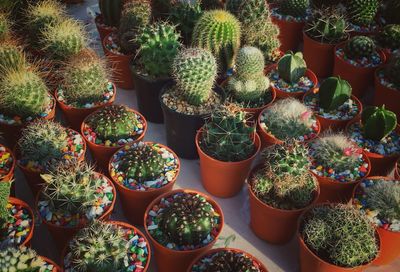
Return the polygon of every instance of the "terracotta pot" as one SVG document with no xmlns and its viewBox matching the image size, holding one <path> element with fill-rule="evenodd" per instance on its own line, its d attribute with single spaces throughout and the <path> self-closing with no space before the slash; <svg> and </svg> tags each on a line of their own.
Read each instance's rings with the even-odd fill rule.
<svg viewBox="0 0 400 272">
<path fill-rule="evenodd" d="M 110 105 L 115 101 L 116 93 L 116 89 L 115 84 L 113 84 L 113 88 L 114 90 L 113 95 L 110 100 L 106 103 L 101 104 L 90 108 L 78 108 L 71 106 L 67 105 L 63 102 L 58 99 L 57 91 L 55 91 L 55 95 L 57 102 L 58 105 L 62 111 L 70 127 L 74 129 L 75 130 L 79 131 L 82 123 L 85 118 L 90 114 L 99 109 L 105 106 Z"/>
<path fill-rule="evenodd" d="M 42 256 L 40 256 L 41 259 L 47 263 L 52 265 L 54 266 L 52 271 L 49 272 L 62 272 L 62 269 L 53 261 L 46 257 Z"/>
<path fill-rule="evenodd" d="M 111 178 L 116 187 L 118 191 L 121 202 L 122 207 L 125 217 L 134 225 L 143 226 L 143 217 L 148 206 L 152 201 L 162 195 L 171 191 L 179 175 L 180 171 L 180 163 L 179 159 L 175 153 L 171 149 L 164 145 L 159 144 L 173 154 L 175 158 L 177 158 L 178 165 L 177 166 L 177 171 L 174 179 L 163 187 L 155 189 L 156 188 L 152 188 L 145 191 L 133 190 L 128 188 L 124 186 L 113 177 Z M 108 165 L 108 173 L 111 177 L 111 162 Z M 154 142 L 146 142 L 145 143 L 151 144 Z"/>
<path fill-rule="evenodd" d="M 16 159 L 13 153 L 10 149 L 5 146 L 1 144 L 0 143 L 0 147 L 4 147 L 5 148 L 5 152 L 9 153 L 11 158 L 12 158 L 12 164 L 8 173 L 7 172 L 4 176 L 0 176 L 0 182 L 8 182 L 12 180 L 14 176 L 15 167 L 16 163 Z"/>
<path fill-rule="evenodd" d="M 259 266 L 260 272 L 268 272 L 268 271 L 265 265 L 252 255 L 244 251 L 238 249 L 230 248 L 217 248 L 206 252 L 200 256 L 195 259 L 189 267 L 187 271 L 188 272 L 193 272 L 192 267 L 203 258 L 216 253 L 223 251 L 227 251 L 245 255 L 253 261 L 253 265 L 255 263 Z"/>
<path fill-rule="evenodd" d="M 95 112 L 87 116 L 84 120 L 81 125 L 81 133 L 96 163 L 97 168 L 103 172 L 103 173 L 108 175 L 108 167 L 110 159 L 114 153 L 123 146 L 115 146 L 111 147 L 111 146 L 100 145 L 92 142 L 88 140 L 87 135 L 85 135 L 84 130 L 85 124 L 87 119 L 95 113 Z M 136 139 L 131 143 L 140 141 L 144 138 L 147 131 L 147 122 L 145 118 L 139 112 L 129 109 L 131 111 L 140 116 L 143 121 L 144 125 L 143 133 Z"/>
<path fill-rule="evenodd" d="M 381 227 L 376 227 L 379 234 L 381 243 L 380 253 L 373 263 L 373 265 L 386 265 L 390 263 L 400 256 L 400 232 L 395 232 L 385 229 Z M 375 177 L 368 177 L 367 180 L 380 180 L 391 181 L 392 179 L 385 177 L 373 176 Z M 359 183 L 353 190 L 353 205 L 354 203 L 355 195 L 358 190 L 362 190 L 362 189 Z"/>
<path fill-rule="evenodd" d="M 95 24 L 99 33 L 100 38 L 100 42 L 104 40 L 105 37 L 115 31 L 116 31 L 116 29 L 115 27 L 111 27 L 104 24 L 103 21 L 102 15 L 97 15 L 95 19 Z M 104 52 L 106 52 L 104 46 L 103 42 L 102 43 L 102 44 Z"/>
<path fill-rule="evenodd" d="M 325 118 L 318 114 L 314 112 L 315 115 L 321 126 L 321 132 L 330 129 L 333 131 L 341 131 L 345 129 L 348 123 L 361 118 L 361 114 L 363 109 L 362 103 L 360 102 L 358 98 L 353 95 L 352 94 L 351 99 L 357 104 L 359 111 L 357 115 L 351 119 L 347 120 L 337 120 Z M 304 105 L 306 96 L 310 94 L 310 92 L 304 94 L 302 101 Z"/>
<path fill-rule="evenodd" d="M 152 202 L 147 208 L 144 217 L 144 221 L 145 231 L 151 242 L 153 246 L 154 252 L 154 256 L 156 261 L 157 267 L 159 272 L 186 272 L 188 268 L 194 259 L 201 255 L 210 250 L 218 239 L 222 231 L 224 224 L 224 218 L 221 207 L 210 197 L 200 192 L 192 190 L 186 189 L 178 189 L 164 194 L 160 196 Z M 153 206 L 158 204 L 162 198 L 166 198 L 180 192 L 191 193 L 198 194 L 207 199 L 207 200 L 214 208 L 221 218 L 221 226 L 219 231 L 214 240 L 209 244 L 200 248 L 192 250 L 181 251 L 173 250 L 163 246 L 159 243 L 151 236 L 149 232 L 146 224 L 148 215 Z"/>
<path fill-rule="evenodd" d="M 382 60 L 382 64 L 375 67 L 357 67 L 349 63 L 342 58 L 336 55 L 336 51 L 340 48 L 344 48 L 345 42 L 336 46 L 334 50 L 334 67 L 333 76 L 339 76 L 343 79 L 348 81 L 352 87 L 352 94 L 361 99 L 365 94 L 369 87 L 373 85 L 374 74 L 376 69 L 382 66 L 385 62 L 386 58 L 382 50 L 378 49 L 378 52 Z"/>
<path fill-rule="evenodd" d="M 299 99 L 301 99 L 305 93 L 305 92 L 302 91 L 298 92 L 293 92 L 291 93 L 282 91 L 274 86 L 275 85 L 271 84 L 271 88 L 275 90 L 277 99 L 284 99 L 289 97 L 293 97 Z M 314 83 L 314 87 L 308 91 L 312 91 L 317 88 L 318 82 L 318 80 L 315 74 L 309 69 L 308 68 L 304 76 L 306 76 Z M 268 66 L 265 70 L 265 74 L 267 75 L 273 70 L 277 69 L 277 64 L 275 64 Z"/>
<path fill-rule="evenodd" d="M 17 205 L 21 206 L 28 211 L 29 215 L 29 216 L 32 220 L 31 225 L 31 229 L 24 242 L 20 245 L 17 246 L 24 246 L 29 247 L 31 244 L 31 239 L 32 239 L 35 227 L 35 219 L 34 214 L 32 210 L 29 205 L 25 202 L 17 198 L 11 197 L 10 196 L 8 202 L 14 205 Z"/>
<path fill-rule="evenodd" d="M 395 168 L 395 172 L 394 176 L 395 178 L 400 180 L 400 159 L 399 159 L 396 164 Z"/>
<path fill-rule="evenodd" d="M 281 43 L 280 50 L 284 52 L 289 51 L 287 50 L 297 51 L 297 50 L 302 39 L 302 33 L 305 22 L 297 22 L 291 21 L 281 20 L 274 16 L 271 16 L 272 22 L 276 24 L 279 27 L 280 33 L 278 37 Z"/>
<path fill-rule="evenodd" d="M 380 81 L 379 76 L 378 78 L 378 73 L 381 69 L 377 69 L 375 72 L 375 89 L 374 96 L 373 105 L 378 106 L 386 105 L 385 106 L 386 108 L 396 113 L 398 119 L 400 119 L 400 90 L 398 89 L 394 89 L 384 86 Z"/>
<path fill-rule="evenodd" d="M 260 138 L 256 132 L 254 135 L 255 150 L 250 158 L 236 162 L 228 162 L 220 161 L 206 154 L 201 148 L 199 144 L 201 134 L 203 130 L 202 128 L 197 132 L 195 141 L 200 160 L 200 168 L 203 186 L 209 194 L 222 198 L 228 198 L 234 196 L 240 192 L 251 169 L 252 164 L 260 150 L 261 146 Z"/>
</svg>

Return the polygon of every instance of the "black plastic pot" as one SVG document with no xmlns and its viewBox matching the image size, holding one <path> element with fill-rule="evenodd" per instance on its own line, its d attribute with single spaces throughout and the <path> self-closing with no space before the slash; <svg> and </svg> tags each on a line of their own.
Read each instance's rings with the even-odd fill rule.
<svg viewBox="0 0 400 272">
<path fill-rule="evenodd" d="M 163 112 L 166 131 L 167 145 L 169 147 L 180 157 L 186 159 L 198 159 L 198 154 L 195 142 L 195 137 L 197 132 L 204 124 L 206 118 L 210 116 L 210 114 L 196 115 L 189 115 L 181 113 L 171 109 L 163 103 L 162 94 L 173 86 L 174 82 L 168 82 L 162 89 L 159 98 L 160 104 Z M 223 90 L 216 84 L 214 91 L 222 95 L 223 95 Z"/>
</svg>

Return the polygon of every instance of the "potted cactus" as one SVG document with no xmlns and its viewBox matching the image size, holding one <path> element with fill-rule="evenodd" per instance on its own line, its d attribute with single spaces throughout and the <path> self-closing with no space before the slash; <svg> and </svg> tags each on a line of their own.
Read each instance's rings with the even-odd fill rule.
<svg viewBox="0 0 400 272">
<path fill-rule="evenodd" d="M 176 29 L 176 27 L 168 23 L 162 22 L 158 22 L 144 27 L 134 41 L 139 47 L 136 57 L 131 65 L 131 69 L 135 86 L 139 110 L 148 121 L 156 123 L 163 123 L 163 116 L 159 100 L 160 91 L 165 84 L 171 80 L 172 67 L 172 63 L 179 50 L 181 45 L 179 40 L 180 36 Z"/>
<path fill-rule="evenodd" d="M 377 34 L 375 38 L 379 47 L 383 49 L 385 53 L 387 59 L 391 59 L 390 58 L 394 52 L 395 53 L 399 51 L 400 47 L 400 24 L 391 24 L 386 26 Z"/>
<path fill-rule="evenodd" d="M 0 182 L 0 248 L 3 248 L 13 246 L 17 247 L 29 245 L 33 235 L 35 224 L 32 210 L 27 203 L 19 199 L 9 196 L 10 194 L 11 182 Z"/>
<path fill-rule="evenodd" d="M 117 31 L 109 34 L 102 40 L 104 51 L 106 56 L 112 65 L 113 69 L 114 77 L 117 86 L 124 89 L 134 89 L 134 83 L 131 75 L 129 66 L 134 54 L 138 48 L 138 44 L 134 40 L 141 30 L 144 27 L 150 24 L 151 16 L 151 6 L 150 1 L 139 1 L 136 0 L 132 1 L 127 1 L 123 6 L 119 25 Z"/>
<path fill-rule="evenodd" d="M 116 94 L 116 86 L 109 80 L 107 68 L 103 60 L 91 49 L 86 49 L 68 60 L 62 70 L 62 81 L 54 93 L 59 106 L 64 114 L 70 126 L 75 130 L 79 130 L 85 117 L 91 113 L 114 102 Z"/>
<path fill-rule="evenodd" d="M 209 115 L 214 108 L 223 102 L 223 92 L 220 87 L 215 85 L 215 80 L 217 73 L 217 66 L 216 61 L 211 52 L 200 48 L 190 48 L 186 49 L 182 49 L 175 58 L 172 65 L 172 74 L 175 84 L 172 82 L 166 84 L 160 94 L 160 102 L 163 112 L 166 125 L 167 145 L 171 147 L 180 157 L 187 159 L 196 159 L 198 156 L 194 139 L 197 131 L 204 123 L 204 118 Z"/>
<path fill-rule="evenodd" d="M 292 140 L 309 141 L 317 137 L 320 132 L 321 127 L 319 122 L 313 114 L 312 110 L 294 98 L 288 98 L 286 99 L 280 100 L 263 110 L 258 117 L 258 130 L 263 146 L 266 146 L 274 144 L 281 144 L 285 141 Z"/>
<path fill-rule="evenodd" d="M 6 39 L 10 38 L 11 30 L 11 23 L 8 15 L 2 8 L 0 14 L 0 41 L 6 40 Z"/>
<path fill-rule="evenodd" d="M 309 68 L 319 77 L 327 77 L 331 75 L 333 70 L 334 50 L 335 46 L 340 43 L 347 40 L 349 37 L 348 30 L 349 32 L 349 26 L 347 21 L 339 9 L 335 8 L 327 8 L 319 10 L 314 10 L 313 19 L 308 22 L 305 27 L 303 32 L 304 48 L 304 58 Z"/>
<path fill-rule="evenodd" d="M 28 248 L 24 246 L 18 248 L 10 247 L 0 250 L 0 267 L 5 271 L 37 271 L 58 272 L 62 271 L 60 267 L 54 262 L 47 258 L 40 256 L 32 249 Z"/>
<path fill-rule="evenodd" d="M 350 123 L 346 126 L 346 131 L 349 136 L 359 147 L 363 148 L 371 163 L 371 171 L 370 175 L 377 176 L 385 176 L 393 170 L 396 162 L 400 155 L 400 129 L 397 123 L 396 115 L 383 107 L 369 107 L 363 110 L 361 121 Z"/>
<path fill-rule="evenodd" d="M 255 125 L 247 124 L 248 118 L 247 114 L 234 104 L 229 104 L 221 106 L 214 111 L 201 129 L 197 132 L 196 139 L 196 143 L 197 151 L 200 157 L 200 168 L 203 187 L 210 193 L 215 196 L 225 198 L 232 197 L 240 192 L 247 176 L 250 171 L 251 166 L 261 147 L 260 139 L 255 130 Z"/>
<path fill-rule="evenodd" d="M 97 164 L 97 167 L 105 173 L 108 173 L 108 164 L 111 157 L 120 147 L 126 144 L 141 141 L 145 136 L 147 129 L 147 123 L 144 117 L 138 112 L 122 105 L 110 105 L 98 110 L 86 117 L 81 126 L 81 133 L 85 140 Z"/>
<path fill-rule="evenodd" d="M 260 238 L 274 244 L 282 244 L 288 242 L 293 236 L 296 230 L 296 222 L 301 213 L 308 207 L 317 201 L 319 194 L 319 187 L 316 178 L 309 172 L 310 162 L 307 147 L 301 143 L 296 141 L 282 145 L 276 145 L 266 149 L 262 154 L 262 163 L 253 170 L 248 180 L 248 188 L 250 200 L 250 226 L 253 232 Z"/>
<path fill-rule="evenodd" d="M 83 162 L 74 161 L 61 163 L 47 174 L 42 174 L 41 177 L 46 182 L 43 188 L 36 197 L 36 208 L 42 222 L 46 225 L 56 244 L 59 250 L 63 249 L 68 241 L 82 228 L 95 219 L 108 219 L 113 211 L 116 197 L 116 192 L 113 183 L 104 175 L 94 171 L 93 167 Z"/>
<path fill-rule="evenodd" d="M 367 91 L 368 87 L 372 85 L 373 83 L 374 74 L 375 70 L 384 64 L 386 60 L 385 56 L 382 50 L 377 48 L 375 42 L 370 38 L 366 36 L 355 36 L 348 41 L 340 44 L 335 47 L 334 60 L 334 65 L 333 76 L 339 76 L 343 79 L 348 81 L 352 87 L 352 93 L 358 98 L 362 98 Z"/>
<path fill-rule="evenodd" d="M 9 182 L 13 179 L 16 161 L 12 151 L 4 145 L 0 144 L 0 182 Z"/>
<path fill-rule="evenodd" d="M 353 201 L 353 205 L 361 210 L 376 227 L 381 239 L 381 247 L 380 254 L 374 262 L 375 265 L 383 265 L 388 264 L 397 259 L 400 253 L 400 249 L 398 245 L 400 242 L 400 204 L 399 200 L 400 190 L 400 180 L 393 180 L 387 177 L 370 177 L 365 180 L 354 190 Z"/>
<path fill-rule="evenodd" d="M 99 4 L 100 14 L 97 15 L 95 19 L 95 23 L 100 36 L 100 40 L 103 41 L 106 36 L 111 33 L 115 31 L 119 25 L 122 11 L 122 7 L 125 0 L 99 0 L 98 2 Z"/>
<path fill-rule="evenodd" d="M 294 53 L 290 51 L 280 58 L 277 64 L 271 65 L 266 69 L 266 73 L 271 82 L 271 87 L 275 90 L 277 98 L 279 99 L 290 97 L 301 98 L 306 92 L 314 90 L 318 84 L 318 80 L 314 73 L 308 68 L 301 52 Z"/>
<path fill-rule="evenodd" d="M 140 142 L 131 144 L 122 148 L 113 155 L 110 161 L 109 168 L 109 174 L 117 188 L 120 195 L 123 211 L 128 220 L 136 225 L 142 225 L 145 211 L 147 207 L 155 198 L 164 193 L 171 191 L 180 172 L 180 161 L 174 152 L 167 147 L 161 144 L 150 142 Z"/>
<path fill-rule="evenodd" d="M 300 245 L 300 271 L 304 272 L 320 270 L 323 271 L 350 271 L 363 271 L 378 257 L 380 250 L 380 242 L 379 235 L 366 216 L 350 205 L 338 204 L 321 204 L 306 211 L 300 218 L 298 228 L 298 238 Z"/>
<path fill-rule="evenodd" d="M 376 18 L 380 4 L 380 0 L 350 0 L 348 1 L 343 1 L 347 15 L 349 18 L 350 26 L 352 29 L 352 35 L 371 35 L 376 33 L 381 29 L 376 21 Z"/>
<path fill-rule="evenodd" d="M 38 120 L 31 123 L 23 129 L 21 138 L 18 141 L 16 149 L 17 164 L 25 176 L 28 183 L 35 197 L 42 187 L 44 182 L 39 175 L 45 173 L 61 161 L 67 160 L 72 160 L 76 159 L 80 161 L 84 160 L 86 145 L 81 135 L 77 132 L 73 130 L 64 128 L 58 123 L 52 121 L 42 120 Z"/>
<path fill-rule="evenodd" d="M 150 246 L 145 236 L 138 229 L 131 225 L 122 222 L 114 221 L 103 222 L 96 220 L 91 224 L 78 232 L 74 238 L 69 242 L 64 250 L 62 259 L 64 271 L 69 272 L 77 271 L 94 272 L 125 271 L 147 271 L 150 263 L 151 255 Z"/>
<path fill-rule="evenodd" d="M 179 189 L 163 194 L 153 201 L 148 207 L 144 216 L 145 230 L 154 247 L 154 255 L 159 272 L 168 272 L 173 267 L 175 272 L 186 272 L 191 262 L 198 256 L 211 249 L 217 240 L 222 230 L 224 223 L 224 219 L 222 211 L 218 204 L 208 196 L 196 191 Z"/>
<path fill-rule="evenodd" d="M 337 77 L 330 77 L 323 81 L 319 88 L 314 91 L 316 92 L 308 92 L 303 97 L 303 103 L 308 107 L 312 109 L 321 125 L 321 131 L 329 129 L 336 131 L 345 129 L 346 125 L 353 120 L 359 119 L 362 111 L 362 104 L 356 97 L 352 95 L 352 90 L 351 86 L 347 81 Z"/>
</svg>

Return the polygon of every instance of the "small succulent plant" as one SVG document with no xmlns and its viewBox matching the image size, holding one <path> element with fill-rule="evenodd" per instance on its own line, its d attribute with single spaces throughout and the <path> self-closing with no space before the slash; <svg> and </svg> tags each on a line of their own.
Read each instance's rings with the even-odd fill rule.
<svg viewBox="0 0 400 272">
<path fill-rule="evenodd" d="M 368 220 L 368 218 L 352 206 L 340 204 L 333 204 L 331 205 L 317 206 L 308 211 L 303 218 L 300 231 L 305 244 L 319 257 L 330 263 L 341 267 L 350 268 L 356 267 L 371 262 L 377 255 L 379 251 L 379 246 L 375 234 L 375 230 Z"/>
<path fill-rule="evenodd" d="M 347 13 L 349 14 L 351 22 L 356 25 L 361 26 L 368 26 L 372 24 L 377 14 L 380 2 L 379 0 L 350 0 L 348 1 L 344 1 L 346 2 L 345 6 L 346 6 Z"/>
<path fill-rule="evenodd" d="M 285 1 L 280 1 L 279 4 L 279 13 L 285 15 L 296 17 L 305 17 L 307 13 L 307 11 L 310 7 L 310 1 L 308 0 L 289 0 Z"/>
<path fill-rule="evenodd" d="M 4 182 L 0 182 L 0 229 L 4 229 L 3 228 L 4 223 L 8 222 L 10 218 L 10 213 L 8 208 L 7 207 L 9 199 L 10 194 L 10 190 L 12 182 L 6 182 L 2 181 Z M 1 259 L 0 262 L 1 264 Z"/>
<path fill-rule="evenodd" d="M 286 82 L 290 84 L 293 84 L 299 82 L 299 81 L 305 74 L 307 70 L 306 62 L 305 62 L 303 58 L 303 54 L 300 52 L 294 53 L 291 50 L 287 53 L 279 60 L 277 65 L 278 69 L 279 76 Z"/>
<path fill-rule="evenodd" d="M 377 48 L 375 43 L 370 37 L 364 36 L 355 36 L 349 40 L 346 44 L 344 50 L 347 57 L 351 59 L 355 60 L 363 58 L 371 58 L 371 56 L 375 53 Z"/>
<path fill-rule="evenodd" d="M 394 131 L 397 125 L 397 119 L 396 114 L 388 110 L 386 110 L 384 105 L 381 107 L 369 107 L 363 110 L 361 120 L 363 128 L 364 137 L 376 141 L 380 141 L 390 134 Z"/>
<path fill-rule="evenodd" d="M 323 108 L 324 110 L 329 111 L 334 110 L 338 108 L 350 99 L 352 91 L 351 85 L 345 80 L 341 79 L 337 77 L 330 77 L 323 81 L 323 82 L 320 86 L 318 93 L 319 99 L 319 107 Z"/>
<path fill-rule="evenodd" d="M 199 140 L 203 151 L 213 158 L 222 161 L 234 162 L 248 159 L 254 153 L 255 149 L 254 137 L 255 127 L 247 124 L 247 113 L 243 111 L 237 106 L 233 104 L 227 104 L 229 105 L 224 105 L 214 111 L 209 119 L 204 126 Z"/>
<path fill-rule="evenodd" d="M 15 70 L 22 70 L 27 68 L 27 60 L 22 48 L 14 41 L 8 39 L 6 40 L 0 41 L 0 71 L 2 75 L 8 71 Z"/>
<path fill-rule="evenodd" d="M 104 24 L 108 26 L 115 27 L 119 26 L 121 14 L 123 6 L 124 1 L 122 0 L 99 0 L 99 6 Z"/>
<path fill-rule="evenodd" d="M 400 24 L 392 24 L 384 27 L 382 31 L 380 31 L 376 38 L 379 45 L 379 46 L 393 50 L 397 50 L 400 49 Z"/>
<path fill-rule="evenodd" d="M 22 247 L 18 248 L 9 247 L 3 250 L 0 250 L 0 267 L 2 271 L 9 272 L 15 271 L 16 272 L 39 272 L 45 263 L 37 254 L 34 250 L 26 247 Z"/>
<path fill-rule="evenodd" d="M 397 54 L 392 55 L 387 65 L 385 66 L 384 71 L 385 76 L 389 79 L 388 80 L 396 86 L 396 88 L 400 88 L 400 55 L 399 53 Z"/>
<path fill-rule="evenodd" d="M 220 252 L 213 256 L 211 261 L 206 267 L 205 271 L 210 272 L 229 272 L 233 271 L 240 272 L 259 272 L 260 270 L 254 263 L 254 261 L 249 257 L 241 253 L 237 253 L 233 251 L 224 250 Z"/>
<path fill-rule="evenodd" d="M 0 41 L 7 39 L 10 35 L 11 29 L 10 21 L 7 14 L 5 13 L 0 12 Z"/>
</svg>

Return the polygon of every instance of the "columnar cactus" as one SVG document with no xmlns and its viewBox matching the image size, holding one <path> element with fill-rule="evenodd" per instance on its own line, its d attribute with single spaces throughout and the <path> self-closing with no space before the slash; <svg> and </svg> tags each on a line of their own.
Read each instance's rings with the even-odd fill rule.
<svg viewBox="0 0 400 272">
<path fill-rule="evenodd" d="M 186 49 L 182 49 L 175 58 L 172 67 L 172 75 L 175 80 L 177 87 L 187 102 L 193 105 L 198 106 L 207 101 L 211 94 L 217 74 L 217 66 L 215 58 L 209 51 L 199 48 L 188 48 Z"/>
<path fill-rule="evenodd" d="M 400 25 L 388 25 L 384 27 L 382 31 L 380 31 L 376 38 L 380 46 L 384 48 L 388 48 L 392 50 L 395 50 L 400 48 Z"/>
<path fill-rule="evenodd" d="M 14 42 L 10 40 L 7 40 L 0 42 L 0 70 L 2 74 L 8 71 L 15 70 L 22 70 L 27 68 L 27 63 L 25 55 L 21 47 L 19 46 Z"/>
<path fill-rule="evenodd" d="M 394 54 L 396 55 L 392 55 L 387 65 L 385 66 L 384 71 L 385 75 L 390 81 L 390 82 L 394 83 L 397 88 L 400 88 L 400 54 Z"/>
<path fill-rule="evenodd" d="M 18 248 L 9 247 L 3 250 L 0 250 L 0 266 L 2 271 L 9 272 L 15 271 L 20 272 L 39 272 L 44 265 L 44 261 L 40 258 L 34 250 L 26 247 L 22 247 Z"/>
<path fill-rule="evenodd" d="M 363 58 L 370 58 L 372 54 L 376 53 L 376 45 L 374 41 L 369 37 L 365 36 L 355 36 L 348 41 L 344 49 L 345 51 L 346 56 L 353 60 Z"/>
<path fill-rule="evenodd" d="M 194 27 L 198 20 L 202 16 L 203 12 L 201 8 L 200 1 L 194 1 L 193 3 L 189 1 L 179 1 L 172 6 L 169 16 L 170 20 L 175 24 L 176 24 L 178 29 L 182 34 L 185 44 L 189 44 L 191 40 Z"/>
<path fill-rule="evenodd" d="M 364 136 L 369 139 L 376 140 L 374 141 L 379 141 L 383 139 L 387 136 L 393 131 L 394 131 L 397 125 L 397 119 L 396 114 L 390 111 L 385 109 L 385 105 L 381 107 L 369 107 L 363 110 L 362 115 L 362 119 L 361 119 L 363 127 Z"/>
<path fill-rule="evenodd" d="M 278 62 L 278 71 L 279 75 L 282 79 L 288 83 L 293 84 L 298 82 L 305 74 L 307 70 L 306 62 L 305 62 L 303 58 L 303 54 L 300 52 L 294 53 L 290 51 L 284 55 Z"/>
<path fill-rule="evenodd" d="M 10 194 L 11 182 L 0 182 L 0 224 L 1 228 L 4 224 L 4 223 L 9 221 L 10 217 L 10 212 L 8 208 L 7 207 L 9 199 Z M 0 262 L 1 264 L 1 259 Z"/>
<path fill-rule="evenodd" d="M 7 14 L 3 13 L 0 12 L 0 41 L 4 40 L 9 37 L 10 33 L 10 24 L 9 19 Z"/>
<path fill-rule="evenodd" d="M 349 100 L 352 92 L 352 88 L 350 84 L 345 80 L 335 77 L 330 77 L 324 80 L 319 89 L 318 95 L 319 97 L 319 106 L 324 109 L 328 111 L 335 110 Z"/>
<path fill-rule="evenodd" d="M 374 20 L 378 11 L 379 6 L 380 2 L 379 0 L 348 0 L 350 1 L 345 1 L 346 3 L 345 5 L 348 13 L 350 17 L 352 23 L 356 25 L 363 26 L 368 26 L 373 23 Z"/>
<path fill-rule="evenodd" d="M 212 10 L 204 13 L 195 26 L 193 33 L 193 45 L 197 47 L 204 48 L 212 52 L 218 61 L 221 68 L 221 72 L 233 67 L 233 61 L 240 47 L 241 29 L 239 21 L 233 15 L 226 11 L 222 10 Z"/>
<path fill-rule="evenodd" d="M 284 15 L 289 15 L 295 17 L 304 17 L 307 13 L 307 11 L 310 6 L 310 1 L 308 0 L 289 0 L 285 1 L 280 1 L 279 4 L 279 13 L 280 13 Z"/>
<path fill-rule="evenodd" d="M 115 27 L 119 26 L 122 8 L 124 0 L 99 0 L 99 6 L 104 24 L 108 26 Z"/>
</svg>

